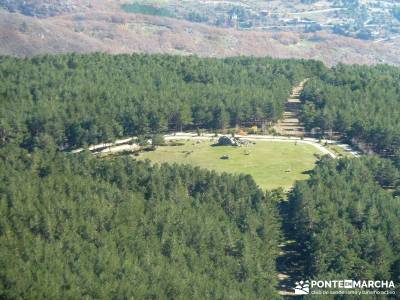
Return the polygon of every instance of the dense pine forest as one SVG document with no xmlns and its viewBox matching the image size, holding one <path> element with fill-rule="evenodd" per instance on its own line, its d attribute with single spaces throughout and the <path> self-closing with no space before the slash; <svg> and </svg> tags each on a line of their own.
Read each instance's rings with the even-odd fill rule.
<svg viewBox="0 0 400 300">
<path fill-rule="evenodd" d="M 0 96 L 2 103 L 0 110 L 0 141 L 14 140 L 28 148 L 40 146 L 52 139 L 62 148 L 68 148 L 112 140 L 118 137 L 199 127 L 210 129 L 219 129 L 244 123 L 250 124 L 271 122 L 278 119 L 282 114 L 285 102 L 293 84 L 323 68 L 322 63 L 290 60 L 276 60 L 265 58 L 229 58 L 224 60 L 160 55 L 119 55 L 115 56 L 104 54 L 78 55 L 68 55 L 35 57 L 31 59 L 19 59 L 7 57 L 0 57 Z"/>
<path fill-rule="evenodd" d="M 48 149 L 30 154 L 25 150 L 7 146 L 0 149 L 0 299 L 156 299 L 244 299 L 277 298 L 275 261 L 280 234 L 272 199 L 260 191 L 250 176 L 219 175 L 209 171 L 174 165 L 151 166 L 147 163 L 135 162 L 131 159 L 98 160 L 90 154 L 68 155 Z"/>
<path fill-rule="evenodd" d="M 309 81 L 302 95 L 302 99 L 305 103 L 303 111 L 303 121 L 309 129 L 318 127 L 324 132 L 332 130 L 344 133 L 346 138 L 354 143 L 362 143 L 365 148 L 370 149 L 382 155 L 396 157 L 400 166 L 400 69 L 396 67 L 381 65 L 373 67 L 353 65 L 355 66 L 338 65 Z"/>
<path fill-rule="evenodd" d="M 308 181 L 297 183 L 290 197 L 290 205 L 291 219 L 295 225 L 294 231 L 301 242 L 307 257 L 307 274 L 312 277 L 327 278 L 366 278 L 379 280 L 400 279 L 400 201 L 382 188 L 380 184 L 388 180 L 398 180 L 399 172 L 387 161 L 372 157 L 360 159 L 326 160 L 320 161 Z"/>
<path fill-rule="evenodd" d="M 0 299 L 278 299 L 276 262 L 283 239 L 282 223 L 290 223 L 292 232 L 302 249 L 302 259 L 307 262 L 303 278 L 389 280 L 400 281 L 400 92 L 398 84 L 400 69 L 388 66 L 340 66 L 330 69 L 315 61 L 239 57 L 224 59 L 151 55 L 68 54 L 21 59 L 0 56 Z M 130 156 L 99 158 L 86 151 L 76 154 L 63 150 L 114 140 L 119 137 L 198 128 L 213 130 L 248 124 L 274 122 L 282 116 L 285 102 L 293 86 L 306 78 L 310 78 L 302 95 L 304 103 L 302 118 L 309 130 L 318 127 L 324 132 L 339 131 L 346 139 L 369 148 L 381 156 L 336 160 L 322 156 L 307 181 L 297 182 L 288 196 L 289 220 L 283 220 L 278 214 L 278 201 L 282 200 L 281 192 L 261 190 L 250 175 L 223 174 L 183 165 L 160 165 L 136 161 Z"/>
</svg>

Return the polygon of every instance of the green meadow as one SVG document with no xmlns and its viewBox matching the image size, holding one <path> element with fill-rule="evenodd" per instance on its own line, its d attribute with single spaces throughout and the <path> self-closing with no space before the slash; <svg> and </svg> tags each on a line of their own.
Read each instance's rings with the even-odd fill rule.
<svg viewBox="0 0 400 300">
<path fill-rule="evenodd" d="M 321 154 L 319 150 L 310 145 L 290 142 L 277 142 L 259 141 L 246 147 L 222 146 L 212 146 L 211 141 L 203 141 L 199 142 L 191 141 L 186 141 L 184 145 L 176 146 L 160 146 L 154 151 L 141 153 L 138 158 L 143 160 L 148 159 L 155 163 L 171 163 L 188 164 L 217 171 L 240 174 L 240 173 L 252 175 L 259 186 L 264 189 L 272 189 L 281 187 L 285 189 L 290 189 L 296 180 L 308 179 L 307 171 L 312 170 L 317 159 L 317 154 Z M 228 156 L 228 159 L 222 159 L 223 156 Z"/>
</svg>

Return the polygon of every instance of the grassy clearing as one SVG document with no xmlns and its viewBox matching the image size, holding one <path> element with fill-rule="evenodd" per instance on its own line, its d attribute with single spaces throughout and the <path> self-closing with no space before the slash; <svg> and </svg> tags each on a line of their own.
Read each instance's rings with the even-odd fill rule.
<svg viewBox="0 0 400 300">
<path fill-rule="evenodd" d="M 138 159 L 149 159 L 155 163 L 176 163 L 189 164 L 222 172 L 251 174 L 262 189 L 271 189 L 281 187 L 288 189 L 293 186 L 294 182 L 298 180 L 306 179 L 308 176 L 306 172 L 313 169 L 317 157 L 313 154 L 321 154 L 317 149 L 309 145 L 303 144 L 296 144 L 289 142 L 259 142 L 246 148 L 240 147 L 222 146 L 212 147 L 210 141 L 197 142 L 187 142 L 182 146 L 166 146 L 158 147 L 157 151 L 142 153 Z M 228 155 L 229 159 L 225 160 L 220 158 L 224 155 Z"/>
</svg>

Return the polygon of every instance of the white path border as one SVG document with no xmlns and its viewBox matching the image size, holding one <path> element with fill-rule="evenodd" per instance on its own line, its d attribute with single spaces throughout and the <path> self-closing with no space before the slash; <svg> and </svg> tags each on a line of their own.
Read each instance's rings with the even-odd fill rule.
<svg viewBox="0 0 400 300">
<path fill-rule="evenodd" d="M 324 146 L 325 143 L 339 146 L 354 157 L 359 157 L 360 153 L 355 150 L 349 145 L 330 140 L 322 140 L 320 141 L 314 138 L 305 138 L 277 136 L 265 135 L 249 135 L 245 136 L 236 136 L 240 139 L 255 141 L 285 142 L 295 142 L 303 144 L 307 144 L 315 147 L 321 152 L 334 158 L 339 157 L 334 152 Z M 88 149 L 94 153 L 98 154 L 103 153 L 116 153 L 128 150 L 135 150 L 140 147 L 136 144 L 132 142 L 137 138 L 134 137 L 118 140 L 113 143 L 105 143 L 89 146 Z M 215 140 L 224 135 L 219 133 L 216 137 L 215 134 L 203 134 L 199 136 L 195 133 L 189 132 L 188 133 L 182 132 L 172 134 L 168 134 L 163 137 L 168 141 L 173 140 Z M 85 149 L 81 148 L 72 151 L 72 153 L 79 153 Z"/>
</svg>

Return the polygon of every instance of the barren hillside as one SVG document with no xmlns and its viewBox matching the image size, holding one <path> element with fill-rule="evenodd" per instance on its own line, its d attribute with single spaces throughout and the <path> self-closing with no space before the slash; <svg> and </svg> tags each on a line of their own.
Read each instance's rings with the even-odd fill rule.
<svg viewBox="0 0 400 300">
<path fill-rule="evenodd" d="M 175 19 L 155 16 L 127 13 L 123 12 L 120 8 L 122 2 L 116 1 L 97 0 L 75 5 L 72 10 L 52 17 L 40 18 L 28 16 L 19 13 L 12 13 L 6 10 L 0 10 L 0 54 L 22 56 L 29 56 L 47 53 L 78 52 L 87 52 L 100 51 L 116 53 L 147 52 L 151 53 L 194 54 L 201 56 L 212 56 L 221 57 L 241 55 L 305 58 L 312 58 L 321 60 L 330 65 L 340 62 L 347 63 L 363 63 L 368 64 L 382 62 L 398 64 L 400 60 L 400 51 L 396 42 L 378 42 L 366 41 L 337 35 L 323 31 L 312 33 L 284 32 L 273 32 L 229 29 Z"/>
</svg>

